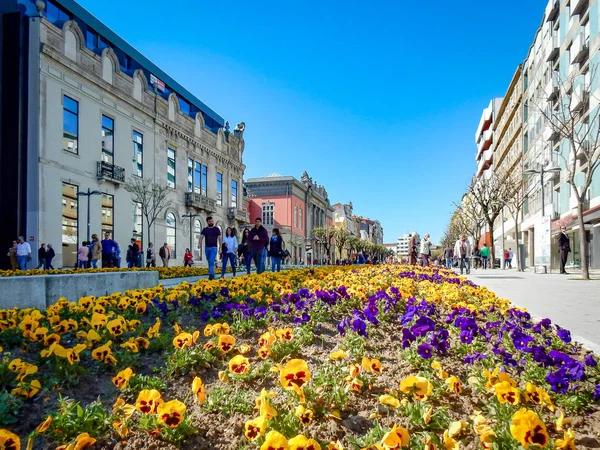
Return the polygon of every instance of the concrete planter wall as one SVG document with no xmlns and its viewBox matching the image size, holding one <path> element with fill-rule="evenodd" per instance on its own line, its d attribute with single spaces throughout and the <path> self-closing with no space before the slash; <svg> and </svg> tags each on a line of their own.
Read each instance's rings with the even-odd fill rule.
<svg viewBox="0 0 600 450">
<path fill-rule="evenodd" d="M 101 296 L 133 289 L 141 289 L 153 287 L 159 284 L 158 272 L 142 272 L 93 273 L 87 274 L 54 275 L 24 276 L 0 278 L 0 309 L 10 309 L 16 306 L 20 308 L 36 308 L 43 310 L 54 303 L 61 297 L 65 297 L 70 301 L 78 301 L 79 297 L 91 295 Z"/>
</svg>

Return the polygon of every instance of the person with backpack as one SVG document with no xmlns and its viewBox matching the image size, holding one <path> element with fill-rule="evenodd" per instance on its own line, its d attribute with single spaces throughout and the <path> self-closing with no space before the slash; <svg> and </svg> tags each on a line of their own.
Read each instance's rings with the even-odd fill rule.
<svg viewBox="0 0 600 450">
<path fill-rule="evenodd" d="M 160 248 L 159 253 L 160 258 L 161 256 L 163 267 L 168 267 L 169 261 L 171 258 L 171 252 L 169 248 L 167 243 L 165 242 L 163 246 Z"/>
<path fill-rule="evenodd" d="M 284 244 L 280 234 L 279 229 L 275 228 L 272 231 L 272 235 L 269 242 L 269 247 L 268 254 L 271 259 L 272 272 L 281 272 L 281 262 L 284 248 Z"/>
<path fill-rule="evenodd" d="M 150 242 L 147 249 L 146 254 L 146 268 L 155 267 L 156 267 L 156 265 L 155 252 L 153 247 L 153 243 Z"/>
</svg>

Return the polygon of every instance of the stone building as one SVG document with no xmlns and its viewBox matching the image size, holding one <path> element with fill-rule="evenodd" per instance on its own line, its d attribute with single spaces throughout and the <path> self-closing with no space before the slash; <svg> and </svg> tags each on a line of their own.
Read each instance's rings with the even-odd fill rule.
<svg viewBox="0 0 600 450">
<path fill-rule="evenodd" d="M 72 0 L 49 0 L 45 2 L 26 0 L 10 0 L 1 6 L 3 23 L 1 49 L 3 67 L 0 159 L 2 163 L 0 206 L 2 212 L 1 243 L 6 246 L 17 234 L 25 235 L 34 249 L 44 242 L 53 244 L 56 251 L 55 267 L 69 267 L 75 265 L 77 245 L 92 233 L 111 232 L 121 245 L 124 259 L 127 244 L 133 236 L 145 248 L 150 241 L 159 246 L 165 241 L 172 249 L 175 264 L 182 264 L 185 247 L 194 247 L 209 214 L 220 228 L 248 223 L 242 191 L 244 138 L 245 125 L 241 123 L 232 131 L 224 119 Z M 169 203 L 149 231 L 141 212 L 141 206 L 124 186 L 136 177 L 152 180 L 157 185 L 168 187 Z M 195 248 L 194 258 L 201 265 L 204 255 Z"/>
<path fill-rule="evenodd" d="M 305 171 L 299 180 L 292 176 L 282 176 L 276 173 L 260 178 L 252 178 L 245 181 L 244 186 L 247 191 L 249 204 L 250 222 L 258 217 L 262 218 L 263 225 L 270 231 L 274 228 L 278 228 L 294 263 L 303 262 L 310 264 L 314 261 L 329 257 L 322 246 L 318 245 L 313 233 L 313 229 L 319 227 L 330 227 L 333 220 L 333 209 L 330 204 L 327 192 L 324 186 L 317 184 Z"/>
</svg>

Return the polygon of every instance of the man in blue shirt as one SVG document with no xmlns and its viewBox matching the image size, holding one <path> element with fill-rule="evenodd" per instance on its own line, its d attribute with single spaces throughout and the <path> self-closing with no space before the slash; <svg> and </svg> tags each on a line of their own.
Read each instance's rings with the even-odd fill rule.
<svg viewBox="0 0 600 450">
<path fill-rule="evenodd" d="M 101 241 L 102 249 L 102 267 L 104 268 L 109 267 L 113 267 L 113 260 L 115 248 L 115 243 L 110 237 L 110 233 L 105 231 L 105 238 Z"/>
</svg>

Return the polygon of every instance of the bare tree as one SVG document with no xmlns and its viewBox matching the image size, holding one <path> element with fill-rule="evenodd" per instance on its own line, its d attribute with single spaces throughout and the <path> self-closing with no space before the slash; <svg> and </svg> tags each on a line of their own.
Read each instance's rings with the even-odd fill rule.
<svg viewBox="0 0 600 450">
<path fill-rule="evenodd" d="M 586 74 L 575 73 L 566 79 L 562 79 L 556 73 L 553 83 L 554 89 L 551 95 L 544 98 L 545 102 L 533 105 L 541 115 L 554 136 L 554 141 L 568 144 L 568 151 L 561 151 L 565 146 L 558 146 L 558 157 L 563 161 L 566 171 L 566 181 L 569 185 L 577 201 L 577 221 L 579 229 L 582 277 L 589 280 L 589 247 L 587 241 L 583 215 L 584 209 L 589 199 L 589 191 L 595 172 L 600 165 L 600 108 L 596 107 L 590 111 L 589 105 L 590 95 L 590 87 L 598 69 L 597 64 Z"/>
<path fill-rule="evenodd" d="M 494 232 L 494 222 L 501 212 L 502 207 L 498 205 L 505 204 L 510 198 L 512 193 L 509 185 L 504 177 L 495 173 L 488 177 L 474 178 L 468 189 L 468 194 L 476 209 L 463 208 L 467 214 L 472 214 L 478 210 L 482 218 L 489 228 L 491 247 L 491 255 L 492 267 L 494 267 L 495 259 Z"/>
<path fill-rule="evenodd" d="M 343 228 L 337 228 L 334 232 L 335 245 L 339 251 L 340 259 L 343 259 L 342 252 L 347 242 L 350 237 L 350 234 L 347 229 Z"/>
<path fill-rule="evenodd" d="M 146 221 L 148 229 L 148 239 L 150 239 L 151 233 L 151 228 L 158 216 L 165 210 L 169 203 L 169 191 L 167 185 L 160 185 L 148 178 L 132 177 L 124 186 L 126 190 L 132 194 L 134 201 L 140 204 L 142 213 Z"/>
<path fill-rule="evenodd" d="M 330 251 L 334 234 L 334 230 L 327 227 L 314 227 L 313 230 L 313 234 L 316 240 L 323 248 L 328 258 L 331 254 Z"/>
</svg>

